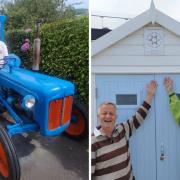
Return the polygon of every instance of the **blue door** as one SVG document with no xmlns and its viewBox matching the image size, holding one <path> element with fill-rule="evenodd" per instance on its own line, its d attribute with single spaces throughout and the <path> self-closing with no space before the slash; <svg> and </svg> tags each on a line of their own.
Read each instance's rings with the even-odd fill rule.
<svg viewBox="0 0 180 180">
<path fill-rule="evenodd" d="M 154 79 L 154 75 L 98 75 L 96 79 L 97 95 L 97 106 L 105 101 L 109 101 L 113 102 L 117 105 L 118 121 L 119 123 L 127 119 L 133 115 L 144 100 L 146 93 L 146 85 L 150 80 Z M 130 148 L 133 167 L 133 172 L 137 180 L 156 180 L 156 155 L 155 142 L 156 144 L 155 137 L 155 107 L 153 101 L 152 107 L 148 116 L 146 120 L 143 124 L 137 131 L 131 139 L 130 142 Z M 123 101 L 120 100 L 123 99 Z"/>
<path fill-rule="evenodd" d="M 117 106 L 118 122 L 124 121 L 133 115 L 144 100 L 146 93 L 146 85 L 151 80 L 155 79 L 158 83 L 158 87 L 156 95 L 151 105 L 152 105 L 151 109 L 145 121 L 130 140 L 130 148 L 132 160 L 133 168 L 133 172 L 137 180 L 180 180 L 180 127 L 178 127 L 173 119 L 171 114 L 169 110 L 168 101 L 168 97 L 165 89 L 163 83 L 164 77 L 168 76 L 167 74 L 163 75 L 160 75 L 99 75 L 96 77 L 97 97 L 97 106 L 105 101 L 109 101 L 114 102 Z M 168 75 L 173 78 L 175 91 L 180 95 L 180 75 Z"/>
<path fill-rule="evenodd" d="M 179 180 L 180 178 L 180 127 L 177 126 L 169 110 L 168 103 L 168 98 L 163 83 L 164 77 L 168 75 L 156 75 L 156 79 L 158 82 L 158 87 L 156 96 L 155 101 L 156 123 L 156 136 L 157 158 L 157 180 Z M 173 80 L 174 82 L 174 88 L 177 93 L 180 94 L 180 75 L 169 75 Z"/>
</svg>

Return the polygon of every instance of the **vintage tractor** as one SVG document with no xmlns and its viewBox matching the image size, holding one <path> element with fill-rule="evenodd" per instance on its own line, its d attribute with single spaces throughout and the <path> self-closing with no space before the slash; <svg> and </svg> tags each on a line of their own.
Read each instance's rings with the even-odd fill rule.
<svg viewBox="0 0 180 180">
<path fill-rule="evenodd" d="M 7 112 L 13 119 L 13 121 L 4 121 L 0 119 L 0 179 L 7 180 L 20 180 L 20 169 L 18 157 L 14 146 L 11 139 L 11 136 L 21 133 L 33 131 L 39 131 L 44 136 L 52 136 L 61 134 L 62 132 L 66 132 L 69 136 L 77 138 L 87 135 L 87 115 L 84 108 L 79 102 L 73 100 L 75 90 L 74 86 L 71 82 L 35 72 L 24 69 L 20 67 L 21 61 L 19 57 L 13 54 L 10 54 L 2 60 L 6 62 L 0 70 L 0 111 Z M 4 16 L 0 16 L 0 39 L 4 41 L 4 22 L 5 18 Z"/>
</svg>

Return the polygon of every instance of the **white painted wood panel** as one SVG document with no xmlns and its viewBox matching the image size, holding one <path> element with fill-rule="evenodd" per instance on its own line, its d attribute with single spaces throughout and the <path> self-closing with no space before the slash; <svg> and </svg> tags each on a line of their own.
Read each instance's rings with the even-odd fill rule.
<svg viewBox="0 0 180 180">
<path fill-rule="evenodd" d="M 144 49 L 146 47 L 139 45 L 134 45 L 136 46 L 130 45 L 125 45 L 121 46 L 117 46 L 119 47 L 113 46 L 113 47 L 109 49 L 109 48 L 103 53 L 105 57 L 106 55 L 109 56 L 122 56 L 126 55 L 129 56 L 127 55 L 140 56 L 145 56 Z M 164 48 L 164 53 L 160 54 L 165 56 L 165 55 L 169 56 L 170 55 L 175 56 L 180 55 L 180 45 L 165 45 Z M 147 55 L 150 56 L 152 55 Z"/>
<path fill-rule="evenodd" d="M 118 74 L 116 73 L 123 74 L 141 74 L 158 73 L 179 73 L 180 71 L 180 66 L 104 66 L 100 65 L 102 66 L 93 66 L 92 69 L 92 73 L 101 74 L 101 73 L 110 74 Z"/>
<path fill-rule="evenodd" d="M 130 36 L 128 36 L 117 43 L 116 42 L 115 46 L 126 45 L 144 45 L 144 35 L 142 34 L 136 34 L 138 35 L 133 34 Z M 167 45 L 180 45 L 180 37 L 175 35 L 174 34 L 169 32 L 170 33 L 166 33 L 169 31 L 165 31 L 167 32 L 164 32 L 165 37 L 164 38 L 164 44 Z"/>
<path fill-rule="evenodd" d="M 168 29 L 168 30 L 173 32 L 180 36 L 180 23 L 174 19 L 168 16 L 167 16 L 163 13 L 157 10 L 158 15 L 156 19 L 156 22 L 160 24 L 164 27 Z"/>
<path fill-rule="evenodd" d="M 121 25 L 121 26 L 114 30 L 108 33 L 104 36 L 103 36 L 96 41 L 92 43 L 92 56 L 93 56 L 102 51 L 102 50 L 107 48 L 113 44 L 117 42 L 118 42 L 118 40 L 122 39 L 127 36 L 127 35 L 132 33 L 141 27 L 145 24 L 147 24 L 149 20 L 148 16 L 148 12 L 145 12 L 140 15 L 134 18 L 133 21 L 128 21 L 128 22 Z"/>
<path fill-rule="evenodd" d="M 153 24 L 150 22 L 141 28 L 133 32 L 133 35 L 143 35 L 144 33 L 144 29 L 148 27 L 154 28 L 155 29 L 160 28 L 164 28 L 159 24 L 155 23 L 155 25 L 151 25 Z M 129 33 L 128 37 L 130 35 Z"/>
<path fill-rule="evenodd" d="M 142 28 L 136 32 L 133 32 L 135 33 L 129 35 L 123 39 L 104 50 L 101 54 L 110 55 L 144 55 L 144 29 L 150 26 L 144 26 L 146 27 Z M 164 35 L 164 54 L 160 54 L 163 55 L 176 55 L 174 56 L 180 55 L 180 37 L 169 31 L 161 27 L 155 27 L 154 29 L 160 28 L 162 31 Z"/>
<path fill-rule="evenodd" d="M 180 65 L 180 56 L 102 56 L 100 57 L 94 61 L 93 59 L 92 63 L 93 67 L 97 65 L 98 66 L 134 66 L 167 66 Z"/>
<path fill-rule="evenodd" d="M 170 46 L 165 46 L 165 55 L 170 56 L 170 55 L 173 56 L 179 56 L 180 54 L 180 45 L 170 45 L 172 46 L 168 45 Z"/>
<path fill-rule="evenodd" d="M 135 34 L 132 35 L 127 37 L 123 39 L 114 45 L 116 47 L 124 45 L 144 45 L 144 39 L 142 34 L 133 35 Z"/>
<path fill-rule="evenodd" d="M 144 46 L 129 46 L 123 45 L 125 46 L 112 46 L 112 47 L 107 49 L 104 53 L 104 56 L 112 55 L 116 56 L 131 55 L 143 55 L 144 53 Z"/>
</svg>

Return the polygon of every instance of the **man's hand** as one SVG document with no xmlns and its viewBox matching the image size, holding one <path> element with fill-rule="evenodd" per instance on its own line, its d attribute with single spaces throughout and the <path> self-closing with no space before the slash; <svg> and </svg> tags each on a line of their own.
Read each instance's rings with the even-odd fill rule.
<svg viewBox="0 0 180 180">
<path fill-rule="evenodd" d="M 164 80 L 164 84 L 169 95 L 173 93 L 174 92 L 173 87 L 173 81 L 170 77 L 166 77 Z"/>
<path fill-rule="evenodd" d="M 151 80 L 149 84 L 147 84 L 147 95 L 145 101 L 150 104 L 153 98 L 153 97 L 155 94 L 157 87 L 158 86 L 156 81 L 154 80 L 152 80 L 152 82 Z"/>
</svg>

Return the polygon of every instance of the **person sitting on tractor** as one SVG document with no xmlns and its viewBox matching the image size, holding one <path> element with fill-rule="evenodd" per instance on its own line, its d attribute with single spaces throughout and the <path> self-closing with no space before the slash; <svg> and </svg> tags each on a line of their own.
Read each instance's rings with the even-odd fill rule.
<svg viewBox="0 0 180 180">
<path fill-rule="evenodd" d="M 2 41 L 0 41 L 0 68 L 3 68 L 5 62 L 4 59 L 5 56 L 8 56 L 8 50 L 6 44 Z M 6 110 L 6 108 L 5 110 L 3 106 L 2 108 L 0 104 L 0 116 L 11 122 L 14 122 L 13 118 L 12 118 Z"/>
<path fill-rule="evenodd" d="M 8 56 L 8 50 L 6 44 L 2 41 L 0 41 L 0 59 L 5 58 L 3 57 Z"/>
<path fill-rule="evenodd" d="M 0 68 L 2 68 L 5 62 L 4 59 L 5 56 L 8 56 L 8 52 L 6 44 L 2 41 L 0 41 Z"/>
</svg>

